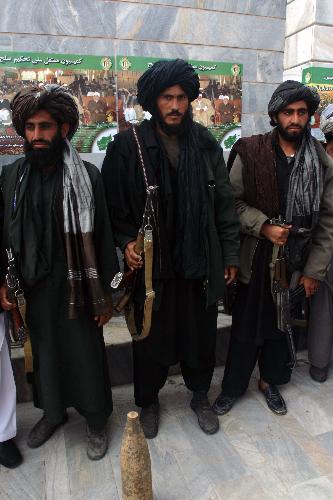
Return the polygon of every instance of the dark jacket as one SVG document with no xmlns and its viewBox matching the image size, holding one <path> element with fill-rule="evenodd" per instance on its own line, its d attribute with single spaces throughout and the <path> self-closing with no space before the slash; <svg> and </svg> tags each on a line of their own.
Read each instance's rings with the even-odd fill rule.
<svg viewBox="0 0 333 500">
<path fill-rule="evenodd" d="M 220 146 L 205 127 L 195 124 L 199 129 L 199 146 L 205 168 L 205 179 L 208 204 L 208 220 L 207 241 L 208 253 L 206 279 L 207 306 L 212 304 L 222 297 L 225 285 L 224 278 L 224 267 L 230 265 L 239 266 L 239 224 L 235 209 L 234 196 L 223 157 L 223 152 Z M 137 150 L 132 130 L 128 130 L 116 135 L 114 141 L 109 144 L 102 169 L 102 174 L 105 184 L 106 195 L 116 242 L 123 252 L 128 243 L 136 239 L 139 228 L 141 227 L 145 201 L 145 190 L 141 168 L 138 162 Z M 143 151 L 151 166 L 157 172 L 163 152 L 150 122 L 144 121 L 139 127 L 139 134 Z"/>
</svg>

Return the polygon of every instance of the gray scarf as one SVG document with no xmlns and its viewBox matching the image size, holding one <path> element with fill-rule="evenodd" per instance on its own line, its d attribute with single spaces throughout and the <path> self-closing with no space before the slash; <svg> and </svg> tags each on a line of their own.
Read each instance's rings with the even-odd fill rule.
<svg viewBox="0 0 333 500">
<path fill-rule="evenodd" d="M 95 209 L 93 191 L 89 175 L 81 158 L 67 139 L 64 155 L 63 182 L 63 206 L 65 242 L 68 270 L 69 296 L 69 318 L 77 318 L 77 312 L 88 307 L 97 315 L 106 313 L 110 311 L 110 301 L 104 292 L 97 269 L 95 250 L 93 238 Z"/>
<path fill-rule="evenodd" d="M 312 216 L 312 228 L 315 226 L 318 220 L 321 195 L 323 190 L 323 169 L 318 157 L 314 141 L 311 135 L 310 129 L 306 129 L 302 141 L 301 145 L 296 155 L 294 166 L 290 175 L 288 197 L 287 197 L 286 220 L 291 223 L 294 218 Z"/>
</svg>

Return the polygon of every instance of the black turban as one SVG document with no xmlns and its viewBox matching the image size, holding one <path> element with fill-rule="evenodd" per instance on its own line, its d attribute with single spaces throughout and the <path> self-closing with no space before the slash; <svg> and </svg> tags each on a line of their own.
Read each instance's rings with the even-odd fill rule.
<svg viewBox="0 0 333 500">
<path fill-rule="evenodd" d="M 58 124 L 68 123 L 70 128 L 66 138 L 71 139 L 77 129 L 79 122 L 79 112 L 76 103 L 69 93 L 64 90 L 60 85 L 49 84 L 42 87 L 34 87 L 24 88 L 15 95 L 11 103 L 12 117 L 13 124 L 17 132 L 20 136 L 25 137 L 25 124 L 26 120 L 37 112 L 43 110 L 47 111 Z"/>
<path fill-rule="evenodd" d="M 152 115 L 155 108 L 155 102 L 159 95 L 167 88 L 179 84 L 191 102 L 198 97 L 200 85 L 198 76 L 192 66 L 182 59 L 177 59 L 168 61 L 157 61 L 139 78 L 137 86 L 138 88 L 138 101 L 145 111 L 149 111 Z"/>
<path fill-rule="evenodd" d="M 304 100 L 307 104 L 310 117 L 314 114 L 319 105 L 320 99 L 319 95 L 315 87 L 309 87 L 297 81 L 287 80 L 278 86 L 272 96 L 268 105 L 268 113 L 271 117 L 290 104 L 297 101 Z"/>
</svg>

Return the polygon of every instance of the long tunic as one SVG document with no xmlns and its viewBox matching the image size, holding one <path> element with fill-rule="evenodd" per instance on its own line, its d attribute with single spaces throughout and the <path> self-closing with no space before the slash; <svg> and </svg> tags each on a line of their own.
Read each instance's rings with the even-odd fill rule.
<svg viewBox="0 0 333 500">
<path fill-rule="evenodd" d="M 42 242 L 39 251 L 43 265 L 48 267 L 46 276 L 30 287 L 25 286 L 27 305 L 27 321 L 30 332 L 34 364 L 33 383 L 35 405 L 43 409 L 50 421 L 55 423 L 62 419 L 65 408 L 73 406 L 93 424 L 101 425 L 112 411 L 112 399 L 102 331 L 97 325 L 91 313 L 87 311 L 76 319 L 68 319 L 67 265 L 63 239 L 62 206 L 57 200 L 62 184 L 62 172 L 58 171 L 45 175 L 36 169 L 31 169 L 26 191 L 32 193 L 41 188 L 39 219 L 33 222 L 34 229 L 41 237 Z M 104 199 L 104 192 L 100 174 L 93 165 L 86 164 L 93 188 L 95 203 L 95 219 L 94 236 L 98 270 L 101 275 L 101 280 L 106 290 L 110 290 L 109 284 L 118 267 L 111 229 Z M 6 246 L 12 237 L 10 226 L 17 173 L 23 160 L 6 167 L 2 175 L 2 186 L 5 202 L 4 240 Z M 22 244 L 22 249 L 29 256 L 29 237 Z M 19 259 L 18 267 L 21 272 Z"/>
</svg>

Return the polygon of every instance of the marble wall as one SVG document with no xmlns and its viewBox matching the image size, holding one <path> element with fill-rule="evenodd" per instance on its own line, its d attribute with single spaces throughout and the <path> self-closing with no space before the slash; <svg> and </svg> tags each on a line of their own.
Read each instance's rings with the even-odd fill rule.
<svg viewBox="0 0 333 500">
<path fill-rule="evenodd" d="M 284 79 L 290 78 L 301 80 L 303 68 L 310 66 L 316 66 L 333 67 L 333 4 L 332 0 L 288 0 L 287 4 L 286 25 L 286 38 L 284 62 Z"/>
<path fill-rule="evenodd" d="M 23 1 L 1 0 L 0 33 L 0 50 L 15 50 L 87 54 L 110 54 L 115 53 L 131 55 L 173 57 L 218 61 L 234 61 L 244 64 L 243 93 L 243 136 L 269 130 L 266 112 L 267 104 L 274 87 L 282 81 L 285 25 L 286 0 L 197 0 L 43 0 L 27 0 Z"/>
</svg>

